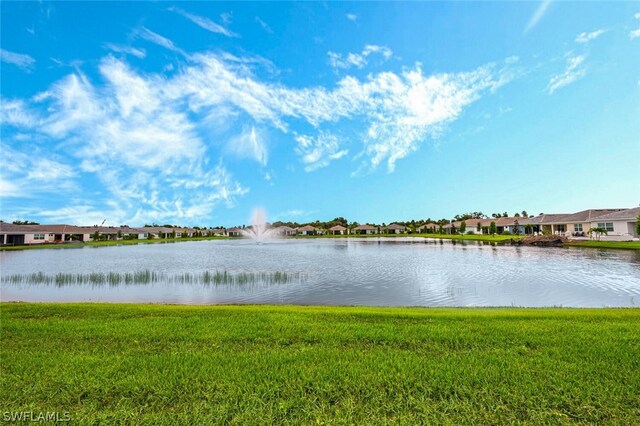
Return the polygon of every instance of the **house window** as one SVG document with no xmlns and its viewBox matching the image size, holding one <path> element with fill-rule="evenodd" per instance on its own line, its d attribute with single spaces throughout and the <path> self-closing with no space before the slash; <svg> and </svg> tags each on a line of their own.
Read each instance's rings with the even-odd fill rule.
<svg viewBox="0 0 640 426">
<path fill-rule="evenodd" d="M 604 228 L 607 232 L 613 232 L 614 230 L 613 224 L 612 222 L 609 222 L 605 223 L 598 223 L 598 227 L 600 228 Z"/>
<path fill-rule="evenodd" d="M 583 230 L 583 225 L 581 224 L 575 224 L 574 227 L 575 232 L 582 232 Z"/>
<path fill-rule="evenodd" d="M 559 232 L 565 232 L 566 230 L 566 226 L 563 224 L 559 225 L 556 225 L 556 230 Z"/>
<path fill-rule="evenodd" d="M 34 234 L 34 240 L 44 240 L 45 238 L 45 234 Z"/>
</svg>

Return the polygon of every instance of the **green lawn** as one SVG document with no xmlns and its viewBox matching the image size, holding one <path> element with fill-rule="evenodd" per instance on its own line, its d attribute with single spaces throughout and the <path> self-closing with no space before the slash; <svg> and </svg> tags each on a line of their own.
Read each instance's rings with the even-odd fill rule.
<svg viewBox="0 0 640 426">
<path fill-rule="evenodd" d="M 0 405 L 3 411 L 68 411 L 75 423 L 161 424 L 166 423 L 197 424 L 223 423 L 242 424 L 381 424 L 385 423 L 416 424 L 639 424 L 640 414 L 640 309 L 443 309 L 240 306 L 199 306 L 0 303 L 1 348 Z"/>
<path fill-rule="evenodd" d="M 624 241 L 620 242 L 612 241 L 605 241 L 590 240 L 586 241 L 576 241 L 565 244 L 565 246 L 570 247 L 602 248 L 621 249 L 625 249 L 640 250 L 640 241 Z"/>
</svg>

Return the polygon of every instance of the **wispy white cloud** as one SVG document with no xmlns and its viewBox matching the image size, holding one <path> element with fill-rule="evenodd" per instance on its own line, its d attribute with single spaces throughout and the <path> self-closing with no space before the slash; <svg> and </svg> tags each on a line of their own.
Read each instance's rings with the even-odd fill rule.
<svg viewBox="0 0 640 426">
<path fill-rule="evenodd" d="M 0 61 L 7 63 L 13 64 L 26 71 L 31 71 L 36 63 L 35 59 L 30 56 L 26 54 L 17 53 L 13 52 L 0 48 Z"/>
<path fill-rule="evenodd" d="M 523 32 L 525 34 L 532 30 L 537 25 L 547 12 L 549 7 L 551 3 L 551 0 L 542 0 L 541 2 L 529 20 Z"/>
<path fill-rule="evenodd" d="M 336 69 L 348 69 L 352 67 L 362 68 L 368 64 L 369 56 L 375 53 L 381 55 L 383 61 L 390 59 L 394 53 L 388 47 L 375 45 L 366 45 L 361 53 L 349 53 L 344 56 L 338 53 L 330 51 L 328 52 L 329 60 L 329 64 Z"/>
<path fill-rule="evenodd" d="M 12 100 L 0 98 L 0 124 L 23 127 L 24 128 L 28 128 L 32 127 L 37 123 L 38 119 L 28 108 L 27 104 L 22 100 Z"/>
<path fill-rule="evenodd" d="M 227 150 L 241 158 L 251 158 L 264 166 L 267 164 L 268 156 L 264 135 L 257 129 L 253 126 L 244 129 L 241 134 L 230 139 L 227 145 Z"/>
<path fill-rule="evenodd" d="M 581 43 L 586 43 L 590 41 L 595 39 L 605 33 L 607 31 L 603 29 L 599 29 L 591 32 L 583 32 L 579 34 L 578 35 L 575 40 L 576 42 Z"/>
<path fill-rule="evenodd" d="M 158 45 L 172 51 L 182 54 L 186 56 L 186 53 L 181 49 L 175 46 L 175 45 L 171 40 L 156 33 L 150 30 L 145 27 L 141 27 L 141 28 L 135 31 L 134 34 L 148 41 Z"/>
<path fill-rule="evenodd" d="M 206 148 L 187 113 L 175 102 L 165 96 L 162 77 L 138 75 L 123 62 L 108 56 L 101 62 L 100 71 L 106 84 L 97 88 L 83 74 L 72 74 L 54 85 L 37 100 L 46 104 L 47 113 L 35 120 L 10 119 L 14 122 L 37 123 L 37 130 L 47 136 L 61 142 L 59 146 L 83 173 L 94 174 L 113 198 L 119 199 L 118 213 L 106 205 L 101 211 L 109 211 L 113 217 L 134 223 L 165 218 L 188 220 L 207 216 L 216 205 L 230 205 L 248 190 L 234 180 L 222 164 L 211 167 L 205 160 Z M 68 166 L 51 167 L 48 160 L 48 171 L 26 173 L 28 179 L 62 179 L 68 171 Z M 15 185 L 20 179 L 15 176 L 8 180 Z M 3 115 L 16 114 L 17 106 Z"/>
<path fill-rule="evenodd" d="M 273 34 L 273 31 L 271 27 L 263 20 L 260 17 L 256 16 L 255 18 L 255 22 L 256 22 L 261 26 L 264 31 L 270 34 Z"/>
<path fill-rule="evenodd" d="M 358 16 L 356 14 L 352 13 L 348 13 L 345 15 L 347 19 L 353 22 L 356 22 L 358 18 Z"/>
<path fill-rule="evenodd" d="M 1 143 L 0 148 L 4 158 L 10 159 L 0 171 L 0 181 L 5 190 L 0 192 L 0 197 L 6 198 L 11 197 L 30 197 L 37 196 L 54 191 L 58 193 L 67 193 L 77 190 L 78 186 L 75 180 L 77 174 L 69 164 L 63 164 L 55 155 L 45 154 L 35 146 L 29 145 L 29 153 L 14 149 L 6 143 Z"/>
<path fill-rule="evenodd" d="M 136 48 L 129 46 L 110 43 L 104 43 L 104 47 L 114 52 L 119 53 L 123 53 L 131 55 L 141 59 L 145 58 L 146 54 L 145 50 L 143 49 Z"/>
<path fill-rule="evenodd" d="M 220 16 L 221 19 L 225 25 L 229 25 L 232 21 L 233 14 L 232 13 L 232 12 L 224 12 L 226 13 L 221 13 Z"/>
<path fill-rule="evenodd" d="M 629 37 L 632 41 L 633 40 L 636 38 L 640 38 L 640 28 L 638 28 L 629 32 Z M 640 12 L 633 15 L 636 20 L 640 20 Z"/>
<path fill-rule="evenodd" d="M 340 148 L 341 144 L 336 136 L 325 132 L 321 132 L 315 137 L 301 135 L 297 136 L 296 140 L 298 144 L 296 148 L 296 152 L 301 158 L 302 163 L 305 164 L 305 171 L 314 171 L 329 165 L 331 161 L 339 159 L 347 155 L 349 150 Z"/>
<path fill-rule="evenodd" d="M 170 76 L 138 73 L 123 58 L 105 57 L 100 64 L 100 84 L 77 71 L 54 84 L 45 92 L 30 100 L 3 102 L 2 120 L 15 126 L 27 128 L 51 140 L 56 149 L 75 165 L 78 173 L 94 175 L 102 185 L 106 198 L 120 200 L 117 206 L 103 205 L 96 209 L 117 218 L 122 222 L 138 223 L 151 220 L 184 220 L 205 217 L 218 205 L 230 205 L 249 190 L 234 179 L 212 150 L 216 148 L 208 122 L 231 122 L 226 131 L 214 134 L 219 146 L 233 147 L 238 155 L 247 156 L 266 166 L 269 155 L 264 136 L 270 128 L 288 136 L 306 171 L 316 170 L 352 153 L 362 161 L 362 167 L 373 169 L 383 164 L 392 172 L 398 161 L 417 149 L 425 141 L 436 137 L 472 103 L 514 78 L 507 63 L 502 69 L 492 63 L 467 72 L 427 75 L 417 66 L 396 72 L 373 73 L 361 79 L 346 75 L 333 87 L 292 87 L 262 80 L 254 72 L 252 66 L 267 66 L 250 58 L 231 56 L 225 53 L 202 53 L 185 55 L 186 62 Z M 146 36 L 169 48 L 178 49 L 169 41 L 144 31 Z M 229 135 L 241 120 L 245 127 L 239 136 Z M 307 129 L 302 136 L 290 128 L 301 126 Z M 351 122 L 345 129 L 337 129 L 345 121 Z M 83 206 L 80 200 L 73 205 Z"/>
<path fill-rule="evenodd" d="M 586 74 L 586 70 L 583 65 L 587 55 L 580 55 L 576 56 L 569 52 L 565 57 L 566 63 L 565 70 L 560 74 L 552 76 L 546 89 L 547 93 L 552 94 L 557 90 L 570 84 L 585 76 Z"/>
<path fill-rule="evenodd" d="M 219 24 L 206 17 L 199 16 L 185 11 L 179 8 L 175 7 L 170 7 L 169 10 L 177 13 L 188 19 L 197 25 L 206 30 L 210 32 L 224 35 L 228 37 L 238 37 L 238 34 L 231 31 Z M 230 18 L 229 14 L 226 18 Z"/>
<path fill-rule="evenodd" d="M 289 132 L 289 120 L 302 119 L 315 127 L 331 126 L 340 121 L 357 117 L 365 126 L 361 134 L 353 136 L 363 141 L 365 154 L 371 158 L 371 166 L 375 167 L 386 160 L 389 170 L 393 170 L 396 161 L 412 152 L 428 136 L 437 136 L 448 122 L 455 120 L 466 106 L 478 99 L 484 90 L 493 91 L 516 77 L 507 64 L 502 70 L 490 64 L 468 73 L 425 75 L 420 68 L 404 71 L 400 74 L 389 72 L 368 76 L 364 82 L 352 77 L 344 77 L 332 91 L 322 87 L 295 89 L 261 82 L 244 68 L 238 68 L 213 54 L 192 55 L 195 63 L 184 69 L 182 74 L 171 81 L 166 91 L 176 98 L 186 98 L 192 111 L 204 111 L 225 106 L 248 115 L 258 123 L 269 123 L 284 132 Z"/>
</svg>

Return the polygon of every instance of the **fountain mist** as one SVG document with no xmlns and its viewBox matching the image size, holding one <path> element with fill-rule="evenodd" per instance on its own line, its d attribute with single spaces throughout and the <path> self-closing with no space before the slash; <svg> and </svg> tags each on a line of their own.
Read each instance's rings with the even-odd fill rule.
<svg viewBox="0 0 640 426">
<path fill-rule="evenodd" d="M 265 242 L 267 240 L 272 239 L 275 235 L 275 230 L 271 228 L 268 224 L 266 220 L 266 214 L 263 208 L 256 208 L 253 212 L 251 222 L 251 227 L 246 229 L 242 230 L 242 234 L 253 239 L 254 240 L 259 243 Z"/>
</svg>

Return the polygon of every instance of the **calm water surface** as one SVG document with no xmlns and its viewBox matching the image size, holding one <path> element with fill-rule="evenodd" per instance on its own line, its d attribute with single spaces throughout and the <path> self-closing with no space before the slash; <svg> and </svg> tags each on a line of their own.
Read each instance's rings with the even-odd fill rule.
<svg viewBox="0 0 640 426">
<path fill-rule="evenodd" d="M 474 242 L 457 242 L 411 238 L 375 239 L 322 239 L 278 240 L 259 245 L 249 240 L 227 240 L 127 246 L 0 252 L 0 269 L 2 278 L 1 301 L 89 301 L 203 304 L 249 303 L 404 306 L 528 306 L 619 307 L 640 306 L 640 251 L 493 246 Z M 9 282 L 7 277 L 41 272 L 48 275 L 60 273 L 130 273 L 138 271 L 154 271 L 164 278 L 154 282 L 111 285 L 94 283 L 57 285 L 53 283 Z M 231 274 L 253 273 L 260 274 L 286 273 L 295 278 L 285 282 L 254 281 L 242 284 L 216 284 L 197 282 L 178 282 L 173 278 L 188 273 L 196 276 L 208 271 L 226 271 Z"/>
</svg>

